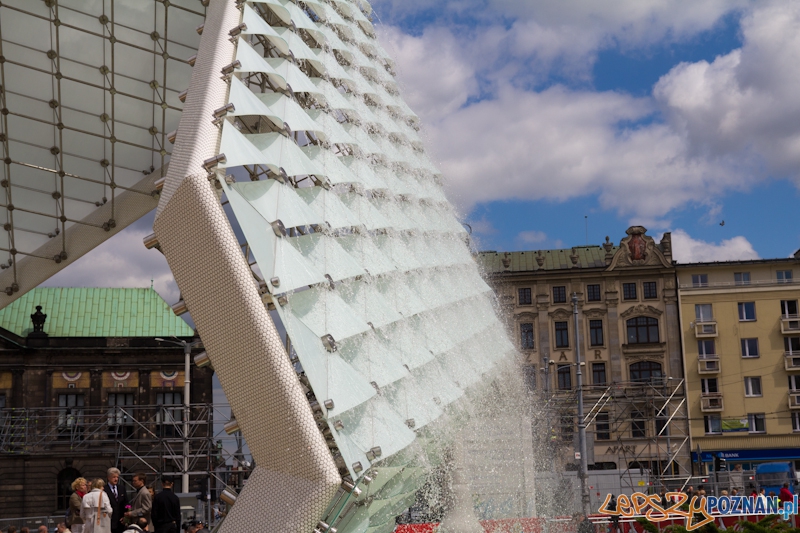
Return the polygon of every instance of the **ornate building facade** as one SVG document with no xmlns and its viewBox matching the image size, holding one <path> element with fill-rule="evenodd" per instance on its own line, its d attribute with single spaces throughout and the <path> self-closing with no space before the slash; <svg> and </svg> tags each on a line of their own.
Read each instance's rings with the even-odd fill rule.
<svg viewBox="0 0 800 533">
<path fill-rule="evenodd" d="M 212 401 L 212 370 L 191 365 L 190 424 L 185 425 L 183 400 L 185 356 L 182 347 L 155 338 L 192 341 L 196 333 L 151 289 L 110 289 L 36 288 L 0 311 L 0 478 L 0 518 L 63 515 L 71 492 L 70 484 L 76 477 L 103 478 L 108 467 L 119 466 L 127 483 L 134 472 L 182 472 L 184 430 L 188 426 L 192 442 L 189 466 L 194 471 L 206 471 L 210 455 L 203 450 L 203 437 L 209 431 L 207 405 Z"/>
<path fill-rule="evenodd" d="M 556 433 L 550 439 L 563 443 L 563 457 L 572 460 L 571 446 L 576 432 L 576 336 L 571 295 L 577 295 L 579 348 L 581 356 L 590 469 L 649 468 L 664 475 L 687 476 L 690 470 L 688 424 L 686 409 L 676 281 L 669 232 L 657 243 L 641 226 L 630 227 L 618 246 L 608 240 L 601 246 L 584 246 L 567 249 L 480 253 L 478 258 L 495 290 L 523 356 L 529 385 L 543 396 Z"/>
</svg>

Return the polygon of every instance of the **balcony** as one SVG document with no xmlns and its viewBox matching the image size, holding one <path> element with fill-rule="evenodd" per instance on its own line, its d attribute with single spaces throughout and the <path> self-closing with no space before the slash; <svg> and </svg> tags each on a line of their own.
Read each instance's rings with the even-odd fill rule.
<svg viewBox="0 0 800 533">
<path fill-rule="evenodd" d="M 794 351 L 796 352 L 784 352 L 785 371 L 800 371 L 800 352 Z"/>
<path fill-rule="evenodd" d="M 695 338 L 713 338 L 718 336 L 717 324 L 716 320 L 712 319 L 702 319 L 694 322 L 695 334 Z"/>
<path fill-rule="evenodd" d="M 720 359 L 718 354 L 704 354 L 698 356 L 698 374 L 715 374 L 720 372 Z"/>
<path fill-rule="evenodd" d="M 723 398 L 721 393 L 703 393 L 701 396 L 701 412 L 721 412 L 724 408 Z"/>
<path fill-rule="evenodd" d="M 780 321 L 781 330 L 782 334 L 797 334 L 800 330 L 800 316 L 795 314 L 796 315 L 782 315 Z"/>
<path fill-rule="evenodd" d="M 795 410 L 800 410 L 800 390 L 790 389 L 788 393 L 788 400 L 789 408 Z"/>
</svg>

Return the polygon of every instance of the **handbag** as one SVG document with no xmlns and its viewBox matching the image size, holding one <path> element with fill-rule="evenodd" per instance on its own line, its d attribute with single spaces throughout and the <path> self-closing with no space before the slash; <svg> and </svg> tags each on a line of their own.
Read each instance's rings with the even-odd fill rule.
<svg viewBox="0 0 800 533">
<path fill-rule="evenodd" d="M 100 526 L 101 520 L 102 499 L 104 495 L 104 491 L 100 491 L 98 494 L 98 503 L 97 514 L 97 518 L 96 522 L 97 526 Z"/>
</svg>

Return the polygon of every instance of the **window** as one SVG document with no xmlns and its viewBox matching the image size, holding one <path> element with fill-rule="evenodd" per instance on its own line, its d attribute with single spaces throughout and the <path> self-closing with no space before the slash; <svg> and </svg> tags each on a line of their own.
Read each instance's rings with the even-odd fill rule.
<svg viewBox="0 0 800 533">
<path fill-rule="evenodd" d="M 793 279 L 793 275 L 792 270 L 782 270 L 776 272 L 777 278 L 778 283 L 791 283 Z"/>
<path fill-rule="evenodd" d="M 788 318 L 794 318 L 798 316 L 798 304 L 797 300 L 781 300 L 781 313 L 783 317 Z"/>
<path fill-rule="evenodd" d="M 716 355 L 715 346 L 715 340 L 698 340 L 698 352 L 700 356 L 709 355 Z"/>
<path fill-rule="evenodd" d="M 0 394 L 0 409 L 4 409 L 6 406 L 6 398 L 5 394 L 1 393 Z"/>
<path fill-rule="evenodd" d="M 564 365 L 557 365 L 558 390 L 571 390 L 571 365 L 568 364 Z"/>
<path fill-rule="evenodd" d="M 719 392 L 718 386 L 718 382 L 717 378 L 706 378 L 701 380 L 701 390 L 702 394 L 715 394 Z"/>
<path fill-rule="evenodd" d="M 160 435 L 163 437 L 174 437 L 178 435 L 180 428 L 179 426 L 183 419 L 182 392 L 161 392 L 157 393 L 157 403 L 160 407 L 156 417 L 156 421 L 159 426 Z"/>
<path fill-rule="evenodd" d="M 707 274 L 697 274 L 692 276 L 692 287 L 708 287 L 708 278 Z"/>
<path fill-rule="evenodd" d="M 755 302 L 744 302 L 738 304 L 739 321 L 752 321 L 756 320 L 755 307 Z"/>
<path fill-rule="evenodd" d="M 721 417 L 717 415 L 709 415 L 705 416 L 704 415 L 705 434 L 717 434 L 722 433 L 721 426 Z"/>
<path fill-rule="evenodd" d="M 800 432 L 800 412 L 795 412 L 793 413 L 792 414 L 792 423 L 793 431 L 796 432 Z"/>
<path fill-rule="evenodd" d="M 759 347 L 757 338 L 746 338 L 741 340 L 741 353 L 743 358 L 754 358 L 759 357 Z"/>
<path fill-rule="evenodd" d="M 758 414 L 748 414 L 749 432 L 754 433 L 766 433 L 765 424 L 765 416 L 762 412 Z"/>
<path fill-rule="evenodd" d="M 569 339 L 568 322 L 555 322 L 555 346 L 558 348 L 569 348 Z"/>
<path fill-rule="evenodd" d="M 134 406 L 134 394 L 130 393 L 108 393 L 108 404 L 109 408 L 108 415 L 108 425 L 111 438 L 131 438 L 134 433 L 133 413 L 130 407 Z"/>
<path fill-rule="evenodd" d="M 518 291 L 518 297 L 519 305 L 532 305 L 532 294 L 530 288 L 519 288 Z"/>
<path fill-rule="evenodd" d="M 634 409 L 631 414 L 631 433 L 633 438 L 642 438 L 646 437 L 646 417 L 644 413 L 638 409 Z"/>
<path fill-rule="evenodd" d="M 567 301 L 566 296 L 566 286 L 557 286 L 553 288 L 553 303 L 564 303 Z"/>
<path fill-rule="evenodd" d="M 655 282 L 643 282 L 643 297 L 646 299 L 658 299 L 657 283 Z"/>
<path fill-rule="evenodd" d="M 630 380 L 636 382 L 651 382 L 659 380 L 662 376 L 662 366 L 658 363 L 650 361 L 643 361 L 630 365 Z"/>
<path fill-rule="evenodd" d="M 623 283 L 623 300 L 633 300 L 637 299 L 636 288 L 636 283 Z"/>
<path fill-rule="evenodd" d="M 751 278 L 749 272 L 743 272 L 741 273 L 734 273 L 734 279 L 735 285 L 750 285 Z"/>
<path fill-rule="evenodd" d="M 784 337 L 785 352 L 792 354 L 800 354 L 800 337 Z"/>
<path fill-rule="evenodd" d="M 84 394 L 58 394 L 58 401 L 59 408 L 58 415 L 58 427 L 62 436 L 74 436 L 82 431 L 84 411 Z"/>
<path fill-rule="evenodd" d="M 537 368 L 532 365 L 523 365 L 524 378 L 525 382 L 529 390 L 535 390 L 537 386 Z"/>
<path fill-rule="evenodd" d="M 605 363 L 592 363 L 592 385 L 604 385 L 607 383 L 606 378 L 606 367 Z"/>
<path fill-rule="evenodd" d="M 744 377 L 745 395 L 747 397 L 758 397 L 762 396 L 761 380 L 760 377 Z"/>
<path fill-rule="evenodd" d="M 800 375 L 794 374 L 788 376 L 788 382 L 789 390 L 793 392 L 800 391 Z"/>
<path fill-rule="evenodd" d="M 647 317 L 638 317 L 627 320 L 626 324 L 627 328 L 627 339 L 629 344 L 658 343 L 659 342 L 658 319 Z"/>
<path fill-rule="evenodd" d="M 713 311 L 712 304 L 696 304 L 695 306 L 696 320 L 699 322 L 709 322 L 713 321 Z"/>
<path fill-rule="evenodd" d="M 561 415 L 561 437 L 563 441 L 568 442 L 573 441 L 574 430 L 575 424 L 573 416 L 569 415 Z"/>
<path fill-rule="evenodd" d="M 590 334 L 590 340 L 591 346 L 604 346 L 603 329 L 603 324 L 602 320 L 589 320 Z"/>
<path fill-rule="evenodd" d="M 596 427 L 596 440 L 610 440 L 611 436 L 610 433 L 610 429 L 609 414 L 605 412 L 602 412 L 597 414 L 595 421 Z"/>
<path fill-rule="evenodd" d="M 587 286 L 587 301 L 601 301 L 600 286 L 599 284 L 591 284 Z"/>
<path fill-rule="evenodd" d="M 532 323 L 520 323 L 521 343 L 521 349 L 533 350 L 535 346 L 534 341 L 534 332 Z"/>
</svg>

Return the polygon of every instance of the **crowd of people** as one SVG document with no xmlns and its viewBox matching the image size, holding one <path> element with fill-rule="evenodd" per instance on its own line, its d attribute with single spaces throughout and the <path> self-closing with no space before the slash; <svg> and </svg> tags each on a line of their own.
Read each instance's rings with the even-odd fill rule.
<svg viewBox="0 0 800 533">
<path fill-rule="evenodd" d="M 82 477 L 75 479 L 71 486 L 73 491 L 69 500 L 69 505 L 64 522 L 57 524 L 55 533 L 178 533 L 182 529 L 187 533 L 209 533 L 200 521 L 194 520 L 181 524 L 182 517 L 179 497 L 173 492 L 174 480 L 166 475 L 160 478 L 162 489 L 157 495 L 149 484 L 146 473 L 135 473 L 131 481 L 135 491 L 130 500 L 124 484 L 120 484 L 120 470 L 116 468 L 109 468 L 106 480 L 98 478 L 90 481 Z M 31 533 L 28 527 L 21 527 L 18 532 L 16 526 L 9 526 L 6 533 Z M 47 526 L 41 525 L 35 533 L 49 533 Z"/>
</svg>

